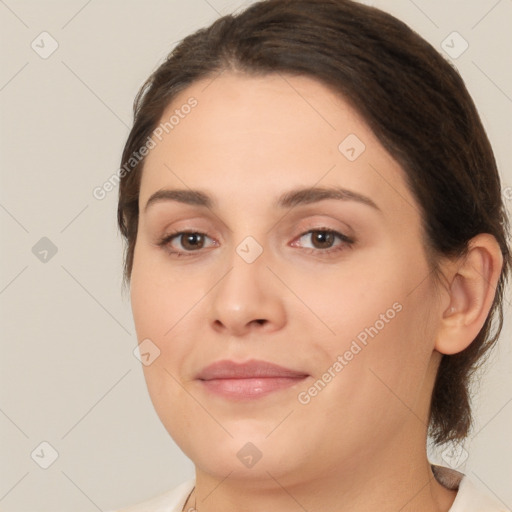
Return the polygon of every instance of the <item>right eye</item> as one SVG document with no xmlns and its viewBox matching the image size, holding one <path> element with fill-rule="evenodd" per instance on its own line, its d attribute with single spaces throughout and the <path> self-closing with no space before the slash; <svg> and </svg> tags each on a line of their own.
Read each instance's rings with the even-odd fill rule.
<svg viewBox="0 0 512 512">
<path fill-rule="evenodd" d="M 203 233 L 195 231 L 177 231 L 166 235 L 157 243 L 158 246 L 164 248 L 168 254 L 178 257 L 191 255 L 189 253 L 198 252 L 198 250 L 204 248 L 205 240 L 208 236 Z M 177 249 L 173 244 L 177 240 L 182 247 Z"/>
</svg>

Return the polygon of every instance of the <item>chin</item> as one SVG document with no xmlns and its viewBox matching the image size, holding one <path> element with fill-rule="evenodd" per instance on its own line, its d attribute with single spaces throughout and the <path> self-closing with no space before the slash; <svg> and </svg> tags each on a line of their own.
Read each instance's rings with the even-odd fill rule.
<svg viewBox="0 0 512 512">
<path fill-rule="evenodd" d="M 187 432 L 182 428 L 168 429 L 169 433 L 179 447 L 194 464 L 208 474 L 213 475 L 222 479 L 231 473 L 231 477 L 246 479 L 269 480 L 268 472 L 274 476 L 292 471 L 294 457 L 288 456 L 292 450 L 297 456 L 297 444 L 291 440 L 288 446 L 277 436 L 273 439 L 268 437 L 269 429 L 260 426 L 259 430 L 250 419 L 247 426 L 242 419 L 231 427 L 241 427 L 236 430 L 227 425 L 232 437 L 221 428 L 213 425 L 211 430 L 207 431 L 203 429 L 199 432 Z"/>
</svg>

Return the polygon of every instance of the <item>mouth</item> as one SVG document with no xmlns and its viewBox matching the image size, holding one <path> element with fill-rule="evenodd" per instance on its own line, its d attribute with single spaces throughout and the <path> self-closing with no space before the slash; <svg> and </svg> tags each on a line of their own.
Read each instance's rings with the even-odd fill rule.
<svg viewBox="0 0 512 512">
<path fill-rule="evenodd" d="M 228 398 L 241 400 L 259 398 L 281 390 L 289 388 L 304 381 L 309 375 L 304 372 L 297 371 L 264 361 L 252 360 L 245 363 L 237 363 L 227 360 L 215 362 L 202 370 L 196 378 L 207 391 Z"/>
</svg>

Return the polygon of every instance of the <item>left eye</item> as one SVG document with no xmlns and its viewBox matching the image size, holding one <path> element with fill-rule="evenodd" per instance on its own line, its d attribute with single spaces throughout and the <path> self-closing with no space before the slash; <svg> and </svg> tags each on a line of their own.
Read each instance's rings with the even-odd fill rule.
<svg viewBox="0 0 512 512">
<path fill-rule="evenodd" d="M 352 239 L 343 234 L 336 231 L 325 228 L 311 230 L 303 234 L 299 239 L 300 240 L 308 236 L 312 241 L 313 246 L 312 248 L 314 252 L 329 253 L 342 250 L 348 245 L 349 246 L 355 242 Z M 332 247 L 337 237 L 342 243 Z"/>
</svg>

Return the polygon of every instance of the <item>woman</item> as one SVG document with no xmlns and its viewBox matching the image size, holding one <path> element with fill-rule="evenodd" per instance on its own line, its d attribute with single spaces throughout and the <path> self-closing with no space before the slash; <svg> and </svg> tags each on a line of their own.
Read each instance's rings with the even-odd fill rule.
<svg viewBox="0 0 512 512">
<path fill-rule="evenodd" d="M 132 511 L 396 511 L 505 511 L 500 502 L 482 493 L 468 476 L 429 463 L 425 449 L 428 435 L 439 445 L 463 441 L 471 428 L 469 377 L 500 334 L 504 288 L 511 261 L 507 243 L 508 223 L 500 196 L 500 181 L 492 151 L 474 105 L 459 75 L 432 47 L 401 22 L 384 12 L 347 0 L 270 0 L 257 3 L 236 16 L 226 16 L 183 40 L 143 86 L 136 99 L 134 124 L 123 152 L 118 217 L 120 229 L 127 242 L 125 270 L 148 389 L 158 415 L 175 442 L 195 464 L 196 478 Z"/>
</svg>

